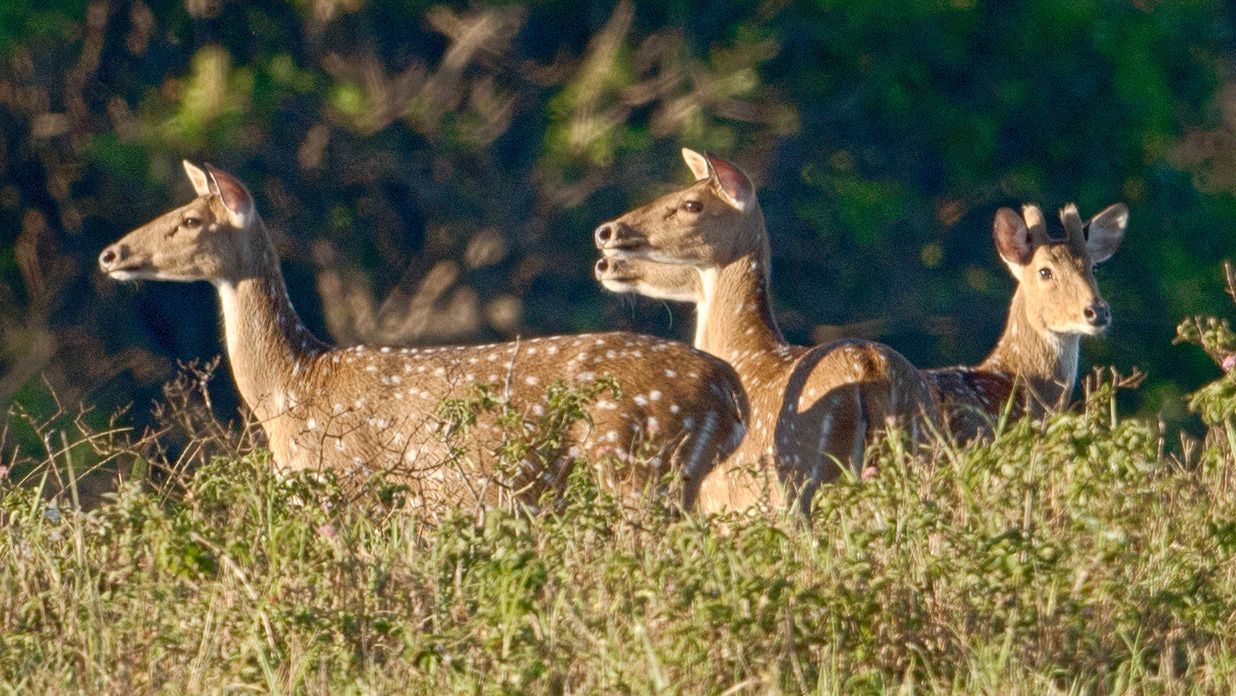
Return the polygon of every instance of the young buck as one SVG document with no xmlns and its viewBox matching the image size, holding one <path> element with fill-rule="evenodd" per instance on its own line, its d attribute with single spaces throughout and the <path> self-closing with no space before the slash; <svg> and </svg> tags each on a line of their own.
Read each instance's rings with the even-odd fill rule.
<svg viewBox="0 0 1236 696">
<path fill-rule="evenodd" d="M 1075 205 L 1069 203 L 1059 213 L 1065 236 L 1049 237 L 1041 210 L 1033 205 L 1024 206 L 1021 216 L 1006 207 L 996 212 L 993 232 L 997 250 L 1017 282 L 1004 331 L 991 354 L 976 367 L 960 366 L 925 371 L 936 390 L 950 431 L 961 441 L 988 434 L 1012 396 L 1011 415 L 1029 414 L 1036 417 L 1064 407 L 1071 398 L 1078 372 L 1080 336 L 1101 334 L 1109 325 L 1111 316 L 1109 306 L 1099 293 L 1093 267 L 1111 257 L 1123 238 L 1129 214 L 1125 204 L 1111 205 L 1083 224 Z"/>
<path fill-rule="evenodd" d="M 693 302 L 698 306 L 694 345 L 730 362 L 744 383 L 751 408 L 751 427 L 738 452 L 704 483 L 700 504 L 706 508 L 745 507 L 766 501 L 807 510 L 817 486 L 838 476 L 840 465 L 860 470 L 866 444 L 890 424 L 901 424 L 916 441 L 939 418 L 931 389 L 919 371 L 891 347 L 867 341 L 845 340 L 809 348 L 786 344 L 774 320 L 769 297 L 770 254 L 763 216 L 751 182 L 733 163 L 683 149 L 683 156 L 699 181 L 598 227 L 594 242 L 604 255 L 595 268 L 599 279 L 611 290 Z M 768 473 L 775 473 L 777 485 L 772 485 Z"/>
<path fill-rule="evenodd" d="M 513 499 L 531 503 L 561 484 L 573 460 L 586 455 L 607 463 L 611 483 L 626 497 L 658 488 L 670 471 L 681 476 L 682 503 L 693 505 L 700 482 L 718 460 L 735 449 L 743 434 L 746 404 L 740 380 L 726 363 L 683 344 L 627 333 L 548 337 L 495 345 L 422 348 L 333 348 L 316 339 L 299 320 L 289 300 L 274 249 L 248 191 L 236 178 L 208 165 L 203 169 L 184 163 L 198 197 L 133 231 L 101 253 L 100 268 L 114 279 L 208 280 L 216 286 L 221 301 L 228 361 L 242 397 L 265 431 L 276 465 L 283 470 L 326 468 L 351 476 L 388 472 L 409 485 L 413 498 L 428 506 Z M 510 438 L 528 437 L 531 444 L 513 454 Z M 563 404 L 570 394 L 596 397 Z M 622 392 L 600 388 L 615 379 Z M 583 416 L 561 422 L 573 407 Z"/>
</svg>

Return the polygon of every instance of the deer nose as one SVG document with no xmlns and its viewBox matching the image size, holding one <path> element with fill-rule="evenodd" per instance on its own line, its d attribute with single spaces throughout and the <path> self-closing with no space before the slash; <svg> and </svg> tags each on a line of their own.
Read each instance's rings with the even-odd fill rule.
<svg viewBox="0 0 1236 696">
<path fill-rule="evenodd" d="M 602 249 L 606 248 L 616 237 L 616 226 L 610 223 L 606 223 L 599 226 L 594 233 L 594 241 L 597 248 Z"/>
<path fill-rule="evenodd" d="M 1102 328 L 1107 326 L 1110 322 L 1111 317 L 1109 304 L 1102 300 L 1098 300 L 1091 305 L 1085 308 L 1083 313 L 1088 323 L 1097 328 Z"/>
<path fill-rule="evenodd" d="M 101 269 L 105 272 L 109 271 L 123 258 L 123 248 L 118 245 L 113 245 L 104 249 L 99 257 L 99 264 Z"/>
<path fill-rule="evenodd" d="M 597 249 L 604 251 L 614 250 L 614 248 L 627 248 L 627 250 L 636 250 L 648 244 L 648 239 L 643 233 L 631 226 L 626 224 L 619 220 L 615 223 L 607 223 L 598 227 L 596 232 L 591 235 L 597 243 Z"/>
<path fill-rule="evenodd" d="M 621 222 L 611 222 L 600 225 L 594 232 L 594 240 L 597 248 L 603 250 L 638 246 L 640 242 L 639 236 L 632 228 Z"/>
<path fill-rule="evenodd" d="M 599 277 L 609 271 L 610 264 L 609 259 L 605 258 L 601 258 L 596 263 L 594 267 L 594 275 Z"/>
</svg>

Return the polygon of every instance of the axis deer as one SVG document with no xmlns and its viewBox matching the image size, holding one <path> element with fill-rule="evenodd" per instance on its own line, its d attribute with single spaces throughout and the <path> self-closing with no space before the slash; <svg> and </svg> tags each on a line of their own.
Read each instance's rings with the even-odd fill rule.
<svg viewBox="0 0 1236 696">
<path fill-rule="evenodd" d="M 925 428 L 939 420 L 931 389 L 919 371 L 894 349 L 871 341 L 845 340 L 808 348 L 786 344 L 775 322 L 769 298 L 770 254 L 764 220 L 752 183 L 738 167 L 724 160 L 683 149 L 683 155 L 698 181 L 596 228 L 595 243 L 604 254 L 595 271 L 607 289 L 695 302 L 697 311 L 694 345 L 730 362 L 744 383 L 751 408 L 751 427 L 738 452 L 704 483 L 700 500 L 703 508 L 746 507 L 765 501 L 794 505 L 806 512 L 818 484 L 834 479 L 845 464 L 860 472 L 866 445 L 890 423 L 901 423 L 917 441 Z"/>
<path fill-rule="evenodd" d="M 249 192 L 238 179 L 209 165 L 203 170 L 185 161 L 184 168 L 198 196 L 142 226 L 103 250 L 100 268 L 115 280 L 148 279 L 213 282 L 220 298 L 228 360 L 241 395 L 264 429 L 277 467 L 283 470 L 327 468 L 361 478 L 378 470 L 390 472 L 412 488 L 412 501 L 429 506 L 475 501 L 489 504 L 506 496 L 530 503 L 559 486 L 577 456 L 606 457 L 610 483 L 628 498 L 656 487 L 671 470 L 681 477 L 682 504 L 693 505 L 700 482 L 716 463 L 736 448 L 744 431 L 746 404 L 740 381 L 727 363 L 680 343 L 627 333 L 548 337 L 501 344 L 420 348 L 333 348 L 315 338 L 299 320 L 288 298 L 275 251 Z M 542 442 L 510 471 L 500 470 L 494 450 L 509 445 L 493 411 L 480 411 L 475 423 L 438 416 L 443 399 L 462 399 L 488 385 L 518 416 L 516 427 L 529 431 L 555 417 L 548 403 L 558 384 L 583 388 L 595 387 L 608 374 L 625 390 L 622 396 L 607 390 L 583 407 L 586 417 L 571 424 L 563 437 Z M 461 441 L 476 470 L 444 464 Z"/>
<path fill-rule="evenodd" d="M 1064 237 L 1049 237 L 1041 210 L 1035 205 L 1025 205 L 1020 216 L 1008 207 L 997 210 L 992 231 L 998 252 L 1017 282 L 1004 331 L 990 355 L 975 367 L 963 366 L 926 370 L 926 374 L 936 390 L 950 431 L 960 440 L 970 440 L 989 433 L 1011 397 L 1017 394 L 1010 414 L 1038 416 L 1063 408 L 1071 397 L 1077 379 L 1081 336 L 1103 333 L 1111 319 L 1109 304 L 1100 296 L 1093 267 L 1111 257 L 1121 243 L 1129 216 L 1125 204 L 1112 204 L 1083 224 L 1075 205 L 1070 203 L 1059 210 Z"/>
<path fill-rule="evenodd" d="M 1099 293 L 1092 268 L 1111 257 L 1121 243 L 1128 219 L 1128 209 L 1122 204 L 1111 205 L 1083 224 L 1075 206 L 1070 203 L 1059 212 L 1065 236 L 1049 237 L 1040 208 L 1029 204 L 1023 208 L 1024 218 L 1006 207 L 997 212 L 993 231 L 998 251 L 1018 283 L 1003 333 L 990 355 L 978 365 L 930 369 L 923 372 L 934 390 L 948 429 L 958 440 L 965 442 L 988 433 L 1016 391 L 1011 416 L 1040 416 L 1063 407 L 1073 392 L 1078 371 L 1080 336 L 1101 334 L 1110 323 L 1110 309 Z M 631 292 L 662 299 L 701 303 L 701 275 L 694 267 L 630 258 L 603 257 L 595 264 L 596 279 L 613 292 Z"/>
</svg>

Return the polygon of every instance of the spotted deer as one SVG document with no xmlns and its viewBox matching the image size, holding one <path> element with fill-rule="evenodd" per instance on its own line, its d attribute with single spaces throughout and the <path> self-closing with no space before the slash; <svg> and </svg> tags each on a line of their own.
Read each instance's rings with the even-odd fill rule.
<svg viewBox="0 0 1236 696">
<path fill-rule="evenodd" d="M 608 481 L 626 498 L 662 488 L 668 472 L 681 477 L 681 503 L 693 506 L 700 482 L 718 461 L 736 448 L 744 431 L 746 403 L 740 380 L 727 363 L 680 343 L 629 333 L 609 333 L 537 338 L 501 344 L 415 348 L 332 347 L 315 338 L 302 323 L 290 303 L 274 248 L 249 192 L 237 178 L 208 165 L 203 169 L 183 163 L 197 197 L 135 230 L 101 252 L 100 266 L 112 279 L 208 280 L 216 287 L 221 302 L 227 357 L 241 396 L 264 430 L 276 465 L 280 470 L 331 469 L 350 477 L 386 472 L 408 484 L 413 502 L 434 506 L 513 499 L 531 504 L 560 485 L 576 458 L 587 456 L 605 464 Z M 565 386 L 588 390 L 607 383 L 610 376 L 622 391 L 604 390 L 582 406 L 585 417 L 570 424 L 562 438 L 549 438 L 504 470 L 493 452 L 509 444 L 511 412 L 518 416 L 517 431 L 528 433 L 558 417 L 548 401 Z M 476 420 L 443 416 L 444 399 L 464 403 L 487 390 L 506 407 L 501 428 L 495 411 L 481 409 Z"/>
<path fill-rule="evenodd" d="M 751 408 L 750 429 L 738 452 L 703 483 L 700 505 L 706 509 L 741 508 L 767 503 L 807 510 L 819 484 L 835 479 L 843 465 L 860 471 L 866 445 L 891 423 L 898 423 L 917 440 L 939 421 L 931 389 L 919 371 L 894 349 L 871 341 L 845 340 L 812 347 L 792 346 L 785 341 L 775 321 L 769 297 L 770 253 L 764 219 L 751 181 L 738 167 L 724 160 L 684 149 L 683 155 L 698 181 L 598 227 L 593 237 L 603 256 L 596 266 L 597 276 L 609 290 L 694 302 L 697 309 L 694 345 L 728 361 L 741 377 Z"/>
<path fill-rule="evenodd" d="M 1111 322 L 1110 305 L 1100 296 L 1093 267 L 1111 257 L 1121 242 L 1129 219 L 1126 205 L 1112 204 L 1083 224 L 1075 204 L 1068 204 L 1059 211 L 1064 236 L 1049 236 L 1042 212 L 1036 205 L 1025 205 L 1020 216 L 1008 207 L 997 210 L 992 231 L 998 252 L 1017 282 L 1004 330 L 991 354 L 976 366 L 958 366 L 925 371 L 938 395 L 948 428 L 958 440 L 964 441 L 988 434 L 1013 396 L 1010 413 L 1014 417 L 1028 414 L 1037 417 L 1064 407 L 1072 395 L 1077 377 L 1081 336 L 1101 334 Z"/>
</svg>

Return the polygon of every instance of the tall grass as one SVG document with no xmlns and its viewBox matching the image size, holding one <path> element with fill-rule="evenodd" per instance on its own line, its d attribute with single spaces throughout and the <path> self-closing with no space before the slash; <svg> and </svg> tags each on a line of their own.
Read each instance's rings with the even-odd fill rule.
<svg viewBox="0 0 1236 696">
<path fill-rule="evenodd" d="M 132 476 L 93 510 L 78 509 L 69 492 L 49 498 L 44 487 L 6 483 L 0 491 L 0 677 L 12 693 L 712 693 L 864 693 L 890 690 L 999 693 L 1232 691 L 1236 686 L 1236 468 L 1220 429 L 1187 466 L 1162 454 L 1157 431 L 1145 422 L 1115 418 L 1113 383 L 1094 383 L 1083 407 L 1041 423 L 1013 422 L 991 442 L 964 449 L 942 445 L 930 456 L 910 456 L 895 438 L 875 454 L 880 473 L 867 481 L 845 480 L 822 490 L 812 523 L 771 514 L 705 518 L 677 513 L 654 501 L 638 509 L 625 509 L 596 484 L 590 466 L 577 467 L 561 503 L 536 516 L 510 509 L 456 511 L 436 520 L 404 506 L 397 494 L 352 498 L 329 478 L 278 478 L 263 450 L 215 457 L 191 473 L 174 466 L 164 477 Z M 58 448 L 35 473 L 42 480 L 62 476 L 69 448 Z M 151 460 L 150 449 L 112 444 L 117 462 Z"/>
<path fill-rule="evenodd" d="M 995 439 L 963 449 L 942 441 L 929 453 L 912 453 L 895 434 L 870 455 L 879 473 L 868 480 L 845 479 L 821 490 L 812 520 L 766 513 L 705 517 L 670 509 L 663 498 L 626 508 L 597 482 L 594 466 L 576 466 L 563 493 L 536 515 L 513 506 L 432 513 L 407 504 L 399 486 L 378 480 L 359 493 L 327 476 L 279 477 L 249 431 L 213 419 L 207 385 L 215 365 L 193 367 L 167 388 L 152 431 L 134 435 L 118 417 L 12 414 L 1 434 L 0 496 L 0 686 L 7 693 L 780 693 L 975 692 L 1000 693 L 1236 693 L 1236 334 L 1226 322 L 1199 316 L 1181 324 L 1179 340 L 1199 343 L 1228 373 L 1191 397 L 1210 434 L 1172 456 L 1153 424 L 1117 416 L 1115 392 L 1137 382 L 1096 370 L 1077 409 L 1045 420 L 1002 424 Z M 545 423 L 574 423 L 593 394 L 561 393 Z M 507 414 L 512 434 L 503 456 L 522 458 L 539 439 L 516 414 Z M 444 403 L 445 414 L 465 425 L 471 408 L 502 407 L 483 400 Z M 9 438 L 41 445 L 39 457 L 8 447 Z M 97 492 L 98 468 L 112 473 L 113 493 Z M 1228 269 L 1229 291 L 1236 300 L 1236 273 Z"/>
</svg>

